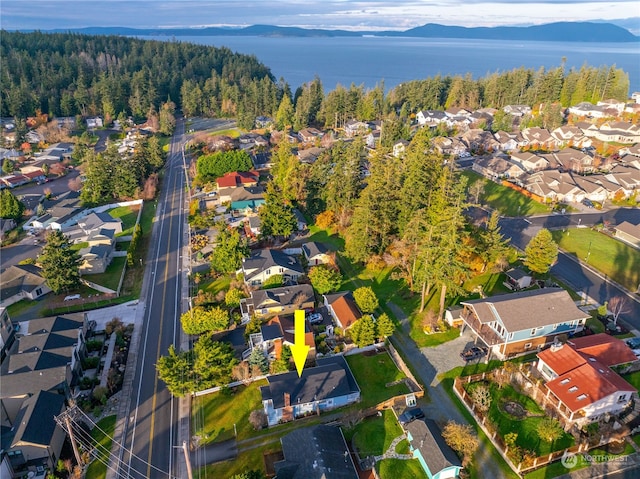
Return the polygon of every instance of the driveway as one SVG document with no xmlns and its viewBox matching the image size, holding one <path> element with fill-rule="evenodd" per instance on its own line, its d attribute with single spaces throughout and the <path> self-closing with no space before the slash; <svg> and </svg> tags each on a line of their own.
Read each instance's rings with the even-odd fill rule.
<svg viewBox="0 0 640 479">
<path fill-rule="evenodd" d="M 427 416 L 442 424 L 450 420 L 463 424 L 468 424 L 437 378 L 438 374 L 448 371 L 453 368 L 464 364 L 459 354 L 468 343 L 472 342 L 471 337 L 466 334 L 454 340 L 434 348 L 425 348 L 419 349 L 409 337 L 410 326 L 407 317 L 402 310 L 391 301 L 386 304 L 401 324 L 401 330 L 394 334 L 394 344 L 411 364 L 418 377 L 419 381 L 424 384 L 430 400 L 428 404 L 421 406 Z M 481 443 L 473 458 L 479 473 L 479 477 L 499 479 L 505 477 L 488 449 Z"/>
</svg>

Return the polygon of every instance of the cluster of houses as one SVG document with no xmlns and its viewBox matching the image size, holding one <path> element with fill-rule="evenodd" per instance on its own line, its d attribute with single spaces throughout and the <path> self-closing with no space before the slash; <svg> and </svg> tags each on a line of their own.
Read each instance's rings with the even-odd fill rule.
<svg viewBox="0 0 640 479">
<path fill-rule="evenodd" d="M 16 187 L 31 183 L 42 183 L 48 180 L 44 168 L 48 168 L 49 174 L 58 176 L 64 174 L 65 166 L 61 163 L 65 160 L 70 159 L 73 146 L 71 143 L 57 143 L 44 150 L 33 155 L 26 156 L 23 152 L 13 149 L 0 148 L 0 163 L 4 163 L 5 160 L 12 161 L 15 166 L 15 171 L 9 174 L 0 177 L 0 189 L 8 188 L 12 189 Z"/>
<path fill-rule="evenodd" d="M 35 319 L 17 324 L 13 324 L 5 308 L 0 307 L 0 334 L 2 349 L 0 392 L 0 477 L 16 479 L 26 477 L 43 478 L 51 471 L 55 470 L 62 451 L 66 436 L 65 432 L 53 418 L 66 410 L 66 404 L 83 373 L 81 360 L 86 357 L 86 339 L 88 331 L 88 323 L 84 313 Z"/>
</svg>

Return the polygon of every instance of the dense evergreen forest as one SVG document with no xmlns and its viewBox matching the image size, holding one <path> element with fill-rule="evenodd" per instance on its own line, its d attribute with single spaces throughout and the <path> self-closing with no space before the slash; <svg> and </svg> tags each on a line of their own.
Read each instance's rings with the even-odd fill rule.
<svg viewBox="0 0 640 479">
<path fill-rule="evenodd" d="M 398 115 L 407 118 L 421 109 L 443 109 L 455 106 L 470 108 L 489 107 L 499 108 L 509 104 L 535 105 L 557 103 L 567 106 L 584 101 L 596 102 L 603 99 L 627 99 L 629 87 L 628 74 L 614 66 L 591 67 L 566 70 L 564 65 L 549 69 L 528 69 L 523 67 L 505 72 L 497 72 L 480 79 L 464 76 L 438 76 L 404 83 L 386 92 L 383 83 L 370 90 L 362 86 L 339 87 L 325 94 L 320 78 L 312 79 L 293 93 L 283 79 L 276 82 L 269 69 L 252 56 L 236 54 L 228 49 L 177 42 L 163 42 L 116 36 L 95 36 L 72 34 L 19 33 L 2 31 L 0 47 L 0 114 L 21 117 L 31 116 L 38 110 L 51 116 L 102 115 L 106 123 L 122 113 L 141 119 L 148 116 L 150 111 L 159 111 L 162 103 L 171 100 L 188 116 L 235 117 L 242 128 L 252 128 L 256 115 L 274 116 L 278 127 L 290 125 L 297 129 L 312 125 L 340 128 L 348 119 L 374 120 Z"/>
</svg>

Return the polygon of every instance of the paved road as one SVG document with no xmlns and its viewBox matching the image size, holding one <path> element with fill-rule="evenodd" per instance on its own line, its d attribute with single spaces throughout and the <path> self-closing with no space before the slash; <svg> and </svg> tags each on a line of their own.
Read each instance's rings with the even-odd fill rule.
<svg viewBox="0 0 640 479">
<path fill-rule="evenodd" d="M 610 221 L 614 224 L 618 224 L 624 221 L 630 221 L 637 224 L 640 220 L 640 213 L 639 209 L 622 208 L 603 212 L 585 213 L 569 215 L 554 215 L 525 218 L 501 218 L 500 223 L 502 233 L 507 237 L 511 238 L 511 242 L 520 249 L 524 248 L 532 237 L 542 228 L 553 228 L 574 227 L 580 225 L 590 226 L 605 221 Z M 603 276 L 579 263 L 570 255 L 560 253 L 557 264 L 552 268 L 552 273 L 577 291 L 585 293 L 594 300 L 601 304 L 615 296 L 629 296 L 625 291 L 609 281 Z M 640 330 L 640 304 L 638 295 L 630 295 L 629 312 L 621 314 L 620 318 L 626 323 L 636 329 Z"/>
<path fill-rule="evenodd" d="M 177 477 L 176 456 L 180 451 L 174 447 L 177 443 L 178 401 L 171 396 L 163 382 L 158 379 L 155 366 L 159 356 L 166 354 L 170 344 L 178 347 L 180 333 L 179 318 L 181 299 L 181 249 L 184 231 L 184 174 L 182 166 L 181 146 L 183 141 L 184 124 L 179 120 L 172 142 L 158 205 L 157 218 L 147 258 L 148 265 L 145 274 L 150 274 L 149 289 L 142 291 L 141 300 L 145 305 L 141 345 L 138 351 L 129 418 L 125 431 L 124 446 L 133 452 L 122 457 L 125 463 L 120 472 L 123 477 L 138 478 L 157 478 Z"/>
</svg>

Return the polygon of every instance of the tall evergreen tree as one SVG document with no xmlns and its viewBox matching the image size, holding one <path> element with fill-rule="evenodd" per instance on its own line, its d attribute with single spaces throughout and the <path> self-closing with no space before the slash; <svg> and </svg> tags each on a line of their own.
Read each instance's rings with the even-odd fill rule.
<svg viewBox="0 0 640 479">
<path fill-rule="evenodd" d="M 0 190 L 0 218 L 13 219 L 18 222 L 21 218 L 25 208 L 24 204 L 15 197 L 12 192 L 7 189 Z"/>
<path fill-rule="evenodd" d="M 71 249 L 71 243 L 67 237 L 59 230 L 53 230 L 46 235 L 46 243 L 38 260 L 42 268 L 42 276 L 46 279 L 49 286 L 55 294 L 72 290 L 80 286 L 80 278 L 79 267 L 81 263 L 81 259 L 77 252 Z"/>
<path fill-rule="evenodd" d="M 525 248 L 525 259 L 524 264 L 532 271 L 539 274 L 547 274 L 556 261 L 558 256 L 558 246 L 554 241 L 550 231 L 547 229 L 543 228 L 531 239 Z"/>
</svg>

